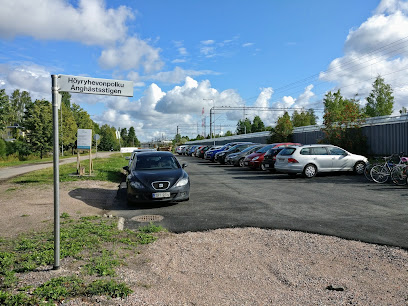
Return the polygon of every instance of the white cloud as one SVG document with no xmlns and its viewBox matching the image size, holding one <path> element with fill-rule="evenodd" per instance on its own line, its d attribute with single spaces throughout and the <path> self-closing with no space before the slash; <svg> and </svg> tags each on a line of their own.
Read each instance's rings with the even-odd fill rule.
<svg viewBox="0 0 408 306">
<path fill-rule="evenodd" d="M 99 62 L 103 68 L 110 69 L 118 67 L 125 70 L 136 69 L 143 68 L 146 73 L 150 73 L 159 70 L 164 64 L 159 57 L 160 49 L 151 47 L 146 42 L 135 37 L 130 37 L 117 47 L 112 47 L 102 52 Z"/>
<path fill-rule="evenodd" d="M 184 47 L 182 47 L 178 49 L 180 55 L 183 56 L 187 56 L 188 54 L 187 49 Z"/>
<path fill-rule="evenodd" d="M 0 64 L 0 82 L 9 94 L 16 89 L 23 91 L 28 91 L 33 99 L 44 99 L 42 98 L 51 99 L 51 75 L 47 68 L 31 63 L 23 63 L 16 66 L 8 64 Z"/>
<path fill-rule="evenodd" d="M 208 70 L 203 70 L 199 71 L 193 70 L 185 70 L 180 67 L 176 66 L 173 71 L 165 71 L 152 75 L 148 75 L 142 78 L 145 80 L 149 80 L 161 82 L 167 84 L 175 84 L 180 83 L 186 79 L 186 77 L 193 77 L 212 74 L 213 75 L 218 73 Z"/>
<path fill-rule="evenodd" d="M 215 41 L 213 40 L 204 40 L 206 41 L 201 41 L 201 44 L 206 45 L 211 45 L 215 43 Z"/>
<path fill-rule="evenodd" d="M 406 72 L 408 68 L 408 1 L 387 0 L 383 0 L 378 6 L 373 16 L 369 18 L 356 29 L 351 30 L 345 42 L 344 48 L 345 52 L 344 56 L 333 60 L 326 71 L 320 74 L 320 79 L 324 81 L 334 82 L 341 91 L 346 97 L 352 97 L 356 94 L 364 98 L 368 96 L 372 89 L 372 84 L 378 75 L 384 77 L 386 83 L 390 84 L 394 91 L 395 102 L 394 105 L 394 114 L 398 114 L 398 110 L 405 104 L 408 97 L 403 88 L 408 82 L 408 76 Z M 365 104 L 365 98 L 360 103 Z"/>
<path fill-rule="evenodd" d="M 14 37 L 20 35 L 27 36 L 31 36 L 37 39 L 48 39 L 77 41 L 87 45 L 110 45 L 117 41 L 125 38 L 127 30 L 126 21 L 133 18 L 132 10 L 125 6 L 121 6 L 116 9 L 106 9 L 105 4 L 103 0 L 79 0 L 78 7 L 74 7 L 64 0 L 39 0 L 35 1 L 19 0 L 2 1 L 0 13 L 0 36 L 8 38 Z"/>
<path fill-rule="evenodd" d="M 249 47 L 254 45 L 254 43 L 245 43 L 241 46 L 244 47 Z"/>
</svg>

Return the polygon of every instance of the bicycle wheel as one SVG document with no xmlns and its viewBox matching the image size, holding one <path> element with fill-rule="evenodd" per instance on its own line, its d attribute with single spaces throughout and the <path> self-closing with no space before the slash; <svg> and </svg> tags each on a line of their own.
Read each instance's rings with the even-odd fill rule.
<svg viewBox="0 0 408 306">
<path fill-rule="evenodd" d="M 389 169 L 385 166 L 378 165 L 373 167 L 372 168 L 370 172 L 370 173 L 373 180 L 378 183 L 385 183 L 388 179 L 390 177 L 390 173 Z"/>
<path fill-rule="evenodd" d="M 370 173 L 373 166 L 373 165 L 368 163 L 368 165 L 367 163 L 364 169 L 364 174 L 367 180 L 372 181 L 373 181 L 372 176 L 371 178 L 371 173 Z"/>
<path fill-rule="evenodd" d="M 408 167 L 405 165 L 403 166 L 396 166 L 392 169 L 391 174 L 391 178 L 394 184 L 401 186 L 406 185 L 407 183 L 407 172 Z"/>
</svg>

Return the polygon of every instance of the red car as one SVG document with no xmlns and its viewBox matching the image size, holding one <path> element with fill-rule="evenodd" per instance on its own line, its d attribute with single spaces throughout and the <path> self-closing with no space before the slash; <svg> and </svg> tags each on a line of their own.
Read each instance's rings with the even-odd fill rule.
<svg viewBox="0 0 408 306">
<path fill-rule="evenodd" d="M 244 166 L 246 166 L 252 169 L 257 169 L 266 170 L 262 162 L 264 160 L 264 156 L 265 154 L 269 149 L 276 148 L 284 146 L 297 145 L 301 145 L 298 143 L 273 143 L 275 144 L 270 144 L 263 147 L 257 151 L 245 157 L 244 162 Z"/>
</svg>

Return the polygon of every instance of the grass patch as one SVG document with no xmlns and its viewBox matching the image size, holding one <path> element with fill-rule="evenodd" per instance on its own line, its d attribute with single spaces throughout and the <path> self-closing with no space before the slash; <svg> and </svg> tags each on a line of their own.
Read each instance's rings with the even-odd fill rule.
<svg viewBox="0 0 408 306">
<path fill-rule="evenodd" d="M 93 160 L 93 166 L 94 170 L 91 176 L 80 176 L 72 175 L 77 173 L 76 163 L 73 163 L 64 165 L 60 165 L 59 169 L 60 175 L 60 182 L 65 182 L 83 180 L 92 180 L 116 182 L 120 182 L 123 175 L 121 171 L 122 167 L 126 165 L 126 160 L 119 154 L 114 154 L 107 158 L 102 159 L 98 158 Z M 53 167 L 48 168 L 28 173 L 11 179 L 11 182 L 18 184 L 53 184 Z M 83 160 L 82 164 L 85 168 L 86 173 L 89 173 L 89 162 Z"/>
<path fill-rule="evenodd" d="M 134 231 L 127 230 L 121 231 L 117 230 L 117 221 L 111 218 L 93 217 L 84 217 L 77 219 L 72 219 L 67 213 L 61 221 L 60 238 L 61 259 L 70 258 L 70 265 L 81 271 L 78 275 L 64 276 L 51 279 L 39 286 L 35 287 L 29 284 L 19 286 L 19 273 L 26 273 L 37 269 L 42 266 L 51 266 L 54 260 L 53 239 L 52 230 L 39 233 L 21 235 L 17 238 L 9 239 L 0 238 L 0 305 L 37 305 L 46 302 L 60 302 L 70 298 L 81 296 L 104 295 L 112 297 L 125 297 L 132 292 L 128 285 L 115 281 L 116 268 L 125 264 L 125 259 L 138 254 L 137 247 L 141 244 L 149 243 L 158 239 L 153 234 L 163 229 L 152 224 L 142 230 Z"/>
</svg>

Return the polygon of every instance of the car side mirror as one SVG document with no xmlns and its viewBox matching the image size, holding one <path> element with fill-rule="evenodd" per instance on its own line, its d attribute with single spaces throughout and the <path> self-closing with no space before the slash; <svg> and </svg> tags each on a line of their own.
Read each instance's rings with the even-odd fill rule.
<svg viewBox="0 0 408 306">
<path fill-rule="evenodd" d="M 182 166 L 182 168 L 186 168 L 188 165 L 189 164 L 183 163 Z"/>
<path fill-rule="evenodd" d="M 128 166 L 124 166 L 123 168 L 126 172 L 130 173 L 130 170 Z"/>
<path fill-rule="evenodd" d="M 125 158 L 126 160 L 130 160 L 130 156 L 126 156 Z"/>
</svg>

